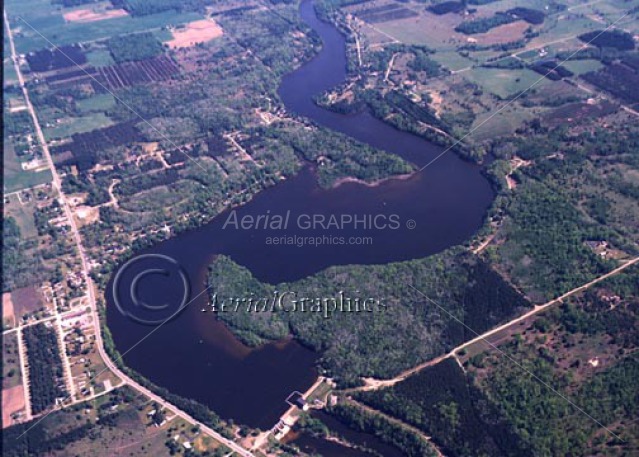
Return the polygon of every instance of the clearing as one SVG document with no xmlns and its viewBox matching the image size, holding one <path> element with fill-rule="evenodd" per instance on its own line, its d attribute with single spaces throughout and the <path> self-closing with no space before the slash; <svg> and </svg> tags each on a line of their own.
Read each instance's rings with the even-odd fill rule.
<svg viewBox="0 0 639 457">
<path fill-rule="evenodd" d="M 78 22 L 82 23 L 99 21 L 128 15 L 127 11 L 123 9 L 114 9 L 98 11 L 86 8 L 72 11 L 62 14 L 66 22 Z"/>
<path fill-rule="evenodd" d="M 167 43 L 171 49 L 190 47 L 200 43 L 210 41 L 223 35 L 223 30 L 216 22 L 210 19 L 204 19 L 191 22 L 180 28 L 173 29 L 171 32 L 173 38 L 169 41 Z"/>
</svg>

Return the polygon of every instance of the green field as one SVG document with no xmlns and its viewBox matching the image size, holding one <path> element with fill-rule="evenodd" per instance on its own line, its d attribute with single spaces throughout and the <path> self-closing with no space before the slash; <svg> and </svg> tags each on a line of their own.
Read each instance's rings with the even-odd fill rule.
<svg viewBox="0 0 639 457">
<path fill-rule="evenodd" d="M 17 195 L 10 195 L 4 209 L 4 213 L 6 216 L 13 217 L 20 229 L 21 237 L 25 239 L 32 239 L 38 236 L 37 228 L 35 223 L 34 214 L 34 207 L 33 203 L 23 205 L 19 200 Z"/>
<path fill-rule="evenodd" d="M 67 138 L 76 133 L 83 133 L 100 128 L 112 125 L 113 123 L 102 111 L 80 117 L 72 118 L 65 118 L 61 119 L 60 123 L 54 127 L 47 128 L 43 129 L 46 140 Z"/>
<path fill-rule="evenodd" d="M 21 168 L 20 161 L 16 155 L 12 146 L 9 142 L 5 141 L 3 147 L 4 156 L 3 159 L 4 188 L 5 193 L 11 192 L 22 189 L 28 188 L 52 181 L 52 176 L 50 171 L 35 172 L 33 171 L 26 171 Z"/>
<path fill-rule="evenodd" d="M 24 53 L 43 48 L 52 47 L 51 43 L 59 46 L 80 42 L 99 40 L 115 35 L 136 32 L 153 29 L 159 29 L 164 26 L 181 24 L 199 19 L 203 16 L 196 13 L 177 13 L 170 11 L 138 17 L 127 16 L 92 22 L 65 23 L 62 16 L 64 12 L 73 10 L 73 8 L 64 9 L 57 5 L 52 5 L 49 0 L 8 0 L 5 5 L 14 34 L 14 39 L 18 53 Z"/>
<path fill-rule="evenodd" d="M 579 75 L 593 71 L 596 71 L 603 68 L 603 64 L 597 60 L 591 59 L 581 60 L 570 61 L 563 64 L 564 68 L 565 67 L 577 75 Z"/>
<path fill-rule="evenodd" d="M 7 86 L 12 85 L 18 82 L 17 75 L 15 71 L 15 68 L 11 59 L 6 57 L 3 62 L 3 86 Z"/>
<path fill-rule="evenodd" d="M 112 65 L 115 63 L 108 50 L 100 49 L 91 51 L 86 54 L 87 59 L 89 64 L 95 67 L 107 66 Z"/>
<path fill-rule="evenodd" d="M 81 113 L 103 112 L 115 106 L 116 101 L 113 95 L 106 93 L 108 94 L 98 94 L 88 98 L 76 100 L 76 105 Z"/>
<path fill-rule="evenodd" d="M 551 82 L 531 70 L 523 69 L 510 70 L 506 69 L 476 68 L 471 70 L 463 73 L 465 78 L 479 85 L 488 91 L 501 98 L 507 98 L 514 95 L 517 95 L 533 86 L 538 89 Z"/>
</svg>

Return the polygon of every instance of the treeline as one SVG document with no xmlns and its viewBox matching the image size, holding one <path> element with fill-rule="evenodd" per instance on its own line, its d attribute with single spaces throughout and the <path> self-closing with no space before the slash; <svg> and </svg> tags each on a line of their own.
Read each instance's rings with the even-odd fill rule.
<svg viewBox="0 0 639 457">
<path fill-rule="evenodd" d="M 381 416 L 364 411 L 358 407 L 341 403 L 337 403 L 339 404 L 329 407 L 328 412 L 349 427 L 360 432 L 368 433 L 377 437 L 384 442 L 393 445 L 402 450 L 404 454 L 410 457 L 433 457 L 438 455 L 431 445 L 418 435 L 404 427 L 389 421 Z"/>
<path fill-rule="evenodd" d="M 496 12 L 493 16 L 485 18 L 481 18 L 463 22 L 455 28 L 455 31 L 469 35 L 474 34 L 478 34 L 487 32 L 493 28 L 517 21 L 518 18 L 510 14 L 503 12 Z"/>
<path fill-rule="evenodd" d="M 536 62 L 529 67 L 536 72 L 553 81 L 558 81 L 564 78 L 570 77 L 574 75 L 573 72 L 564 67 L 560 63 L 553 60 L 548 60 L 544 61 Z"/>
<path fill-rule="evenodd" d="M 614 48 L 622 51 L 633 50 L 635 47 L 633 36 L 625 31 L 619 30 L 595 30 L 597 31 L 588 32 L 578 36 L 580 40 L 586 43 L 591 44 L 599 48 Z"/>
<path fill-rule="evenodd" d="M 53 328 L 47 327 L 44 323 L 24 328 L 23 332 L 27 351 L 27 358 L 29 366 L 29 381 L 32 410 L 33 414 L 37 414 L 55 405 L 56 399 L 65 395 L 65 391 L 59 386 L 64 385 L 63 369 L 56 332 Z"/>
<path fill-rule="evenodd" d="M 5 457 L 38 457 L 44 455 L 52 455 L 65 449 L 68 445 L 81 440 L 87 437 L 95 430 L 96 426 L 90 423 L 85 423 L 66 432 L 53 435 L 48 432 L 43 425 L 37 425 L 35 427 L 33 422 L 28 422 L 3 429 L 2 438 L 3 449 L 1 454 Z M 56 418 L 55 413 L 51 417 Z"/>
<path fill-rule="evenodd" d="M 160 13 L 173 10 L 177 12 L 202 10 L 207 3 L 203 0 L 119 0 L 112 0 L 113 7 L 126 9 L 132 16 L 141 16 Z"/>
<path fill-rule="evenodd" d="M 60 47 L 55 49 L 45 49 L 29 53 L 26 57 L 30 70 L 36 72 L 44 72 L 79 65 L 84 65 L 87 61 L 85 54 L 79 45 L 75 44 Z"/>
<path fill-rule="evenodd" d="M 431 437 L 447 456 L 458 457 L 469 455 L 480 455 L 524 457 L 534 455 L 521 442 L 493 404 L 475 387 L 465 379 L 465 375 L 454 360 L 448 359 L 440 363 L 425 369 L 390 388 L 374 391 L 357 393 L 356 398 L 384 412 L 418 428 Z"/>
<path fill-rule="evenodd" d="M 447 1 L 438 3 L 431 5 L 426 9 L 436 15 L 442 15 L 450 13 L 457 13 L 465 10 L 466 8 L 464 2 L 458 1 Z"/>
<path fill-rule="evenodd" d="M 157 39 L 153 33 L 149 32 L 144 32 L 140 33 L 116 36 L 108 39 L 107 46 L 111 55 L 116 63 L 145 60 L 157 56 L 163 52 L 163 47 L 161 42 Z"/>
</svg>

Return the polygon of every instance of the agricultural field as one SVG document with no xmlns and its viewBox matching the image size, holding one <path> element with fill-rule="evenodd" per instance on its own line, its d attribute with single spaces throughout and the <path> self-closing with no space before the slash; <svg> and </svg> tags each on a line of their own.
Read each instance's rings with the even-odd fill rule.
<svg viewBox="0 0 639 457">
<path fill-rule="evenodd" d="M 460 1 L 435 2 L 424 8 L 424 2 L 409 1 L 399 4 L 386 0 L 355 2 L 326 0 L 328 15 L 358 38 L 350 43 L 361 47 L 349 52 L 351 72 L 357 85 L 382 91 L 400 91 L 413 98 L 422 106 L 428 106 L 432 93 L 439 94 L 431 108 L 445 124 L 444 130 L 455 137 L 463 136 L 471 149 L 463 153 L 476 160 L 488 141 L 515 132 L 546 110 L 531 107 L 552 107 L 592 97 L 591 87 L 606 92 L 632 107 L 636 103 L 632 90 L 635 72 L 631 65 L 617 66 L 610 60 L 620 52 L 629 55 L 625 58 L 632 63 L 632 34 L 639 22 L 631 15 L 621 18 L 625 13 L 638 6 L 639 2 L 599 2 L 585 4 L 568 1 L 556 2 L 549 6 L 541 1 L 502 0 L 491 2 L 472 2 L 466 6 Z M 414 72 L 410 60 L 416 49 L 429 49 L 429 60 L 441 65 L 441 74 L 424 76 Z M 462 102 L 454 95 L 460 78 L 475 86 L 473 96 Z M 600 36 L 603 24 L 614 23 L 617 28 Z M 338 101 L 349 95 L 338 91 L 330 96 Z M 428 134 L 427 138 L 447 144 L 446 139 Z M 480 91 L 490 95 L 489 99 L 475 100 Z M 473 131 L 495 112 L 486 126 Z M 591 110 L 591 114 L 600 117 L 608 113 Z M 473 134 L 466 136 L 470 128 Z"/>
<path fill-rule="evenodd" d="M 59 46 L 103 39 L 118 35 L 143 31 L 158 30 L 169 25 L 178 25 L 203 18 L 199 13 L 187 11 L 177 14 L 173 11 L 166 11 L 135 17 L 128 14 L 116 15 L 112 12 L 98 20 L 69 20 L 69 17 L 77 19 L 78 15 L 78 8 L 67 8 L 49 1 L 41 0 L 9 0 L 4 4 L 9 12 L 9 19 L 13 22 L 17 20 L 23 22 L 15 38 L 18 52 L 23 53 L 51 47 L 51 43 Z M 90 4 L 87 8 L 101 10 L 104 6 Z"/>
</svg>

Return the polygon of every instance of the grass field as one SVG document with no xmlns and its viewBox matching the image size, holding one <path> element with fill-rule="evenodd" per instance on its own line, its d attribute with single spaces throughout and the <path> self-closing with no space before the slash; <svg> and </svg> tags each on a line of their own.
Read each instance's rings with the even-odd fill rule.
<svg viewBox="0 0 639 457">
<path fill-rule="evenodd" d="M 4 213 L 6 215 L 14 218 L 20 229 L 22 238 L 27 239 L 31 239 L 36 238 L 38 234 L 37 229 L 35 224 L 33 203 L 23 205 L 18 199 L 17 195 L 12 195 L 8 197 L 9 201 L 5 204 Z"/>
<path fill-rule="evenodd" d="M 22 189 L 28 188 L 52 181 L 52 176 L 49 170 L 38 172 L 30 171 L 26 171 L 21 168 L 21 163 L 9 141 L 5 141 L 3 148 L 4 155 L 3 160 L 4 188 L 4 192 L 7 193 Z"/>
<path fill-rule="evenodd" d="M 2 390 L 7 389 L 21 384 L 21 373 L 18 355 L 18 344 L 16 333 L 3 335 L 2 340 L 2 353 L 3 357 L 2 378 Z"/>
<path fill-rule="evenodd" d="M 112 125 L 114 123 L 102 112 L 95 112 L 81 117 L 71 118 L 64 118 L 54 127 L 44 128 L 44 134 L 47 140 L 67 138 L 74 134 L 88 132 L 100 128 Z"/>
<path fill-rule="evenodd" d="M 175 25 L 201 19 L 202 15 L 195 13 L 183 13 L 177 14 L 173 11 L 137 17 L 126 16 L 92 22 L 83 22 L 65 23 L 62 15 L 66 12 L 74 10 L 70 8 L 62 8 L 58 5 L 54 5 L 48 0 L 7 0 L 5 4 L 14 34 L 17 51 L 23 53 L 52 46 L 47 40 L 57 45 L 64 45 L 78 42 L 93 41 L 116 35 L 142 31 L 152 29 L 159 29 L 167 25 Z"/>
<path fill-rule="evenodd" d="M 512 105 L 499 112 L 496 109 L 478 116 L 471 128 L 472 133 L 471 138 L 476 141 L 481 141 L 496 137 L 512 134 L 523 122 L 532 120 L 538 113 L 530 109 L 519 106 Z"/>
<path fill-rule="evenodd" d="M 449 51 L 447 52 L 437 52 L 432 55 L 432 59 L 436 61 L 443 66 L 448 69 L 452 71 L 456 71 L 470 66 L 475 63 L 470 59 L 462 56 L 458 53 L 454 51 Z"/>
<path fill-rule="evenodd" d="M 464 77 L 482 87 L 486 90 L 501 98 L 507 98 L 510 96 L 515 95 L 529 88 L 536 83 L 535 87 L 538 88 L 550 83 L 545 79 L 540 80 L 541 76 L 531 70 L 525 69 L 507 70 L 503 69 L 481 68 L 475 68 L 471 70 L 463 73 Z"/>
<path fill-rule="evenodd" d="M 590 59 L 582 60 L 570 61 L 563 64 L 564 68 L 565 67 L 577 75 L 580 75 L 589 72 L 598 70 L 602 68 L 603 64 L 596 60 Z"/>
<path fill-rule="evenodd" d="M 76 100 L 76 105 L 81 113 L 102 112 L 111 108 L 115 105 L 116 101 L 112 94 L 99 94 L 88 98 Z"/>
<path fill-rule="evenodd" d="M 12 85 L 18 82 L 17 77 L 13 63 L 10 58 L 5 58 L 3 61 L 3 86 L 7 86 Z"/>
<path fill-rule="evenodd" d="M 112 57 L 109 51 L 101 49 L 91 51 L 86 54 L 87 60 L 90 65 L 95 67 L 99 67 L 113 65 L 115 62 Z"/>
</svg>

